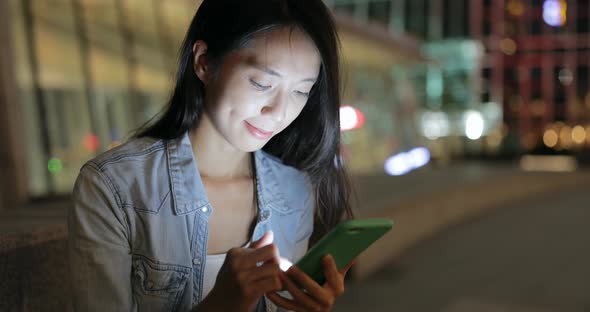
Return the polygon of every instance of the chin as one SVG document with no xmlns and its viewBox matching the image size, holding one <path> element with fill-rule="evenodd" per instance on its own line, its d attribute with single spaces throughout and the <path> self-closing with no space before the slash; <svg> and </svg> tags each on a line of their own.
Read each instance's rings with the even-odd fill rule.
<svg viewBox="0 0 590 312">
<path fill-rule="evenodd" d="M 235 144 L 233 144 L 236 148 L 244 152 L 254 152 L 261 149 L 265 146 L 268 141 L 257 141 L 257 142 L 251 139 L 244 139 L 246 140 L 241 140 Z"/>
</svg>

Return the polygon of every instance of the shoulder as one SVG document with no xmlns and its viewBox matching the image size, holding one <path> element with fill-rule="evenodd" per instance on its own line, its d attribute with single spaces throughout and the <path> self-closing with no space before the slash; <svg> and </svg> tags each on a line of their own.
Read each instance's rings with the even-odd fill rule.
<svg viewBox="0 0 590 312">
<path fill-rule="evenodd" d="M 85 165 L 93 166 L 96 170 L 103 171 L 119 165 L 140 160 L 145 160 L 151 157 L 157 157 L 157 155 L 165 153 L 166 146 L 165 141 L 158 139 L 147 137 L 142 138 L 135 138 L 128 141 L 121 145 L 111 149 L 101 154 L 90 160 Z"/>
<path fill-rule="evenodd" d="M 137 210 L 152 212 L 158 212 L 162 205 L 168 198 L 171 190 L 167 156 L 167 141 L 148 137 L 133 139 L 90 160 L 83 166 L 77 180 L 74 192 L 81 196 L 85 196 L 81 191 L 86 192 L 90 190 L 100 192 L 111 199 L 123 208 L 133 207 Z"/>
<path fill-rule="evenodd" d="M 160 192 L 167 191 L 160 188 L 163 186 L 168 186 L 169 181 L 168 172 L 168 165 L 166 149 L 167 145 L 165 140 L 150 138 L 142 138 L 132 139 L 121 145 L 103 153 L 85 163 L 82 167 L 78 179 L 82 178 L 96 180 L 107 186 L 120 197 L 121 201 L 125 201 L 127 197 L 145 197 L 145 194 L 153 194 L 149 196 L 163 196 Z M 131 196 L 134 194 L 138 196 Z"/>
</svg>

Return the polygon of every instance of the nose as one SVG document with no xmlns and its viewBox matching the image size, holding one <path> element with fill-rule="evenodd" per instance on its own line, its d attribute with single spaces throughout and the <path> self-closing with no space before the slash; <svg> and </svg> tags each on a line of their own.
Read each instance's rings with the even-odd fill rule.
<svg viewBox="0 0 590 312">
<path fill-rule="evenodd" d="M 261 114 L 268 116 L 273 119 L 276 123 L 280 123 L 286 118 L 287 110 L 287 98 L 283 94 L 283 92 L 278 92 L 261 108 Z"/>
</svg>

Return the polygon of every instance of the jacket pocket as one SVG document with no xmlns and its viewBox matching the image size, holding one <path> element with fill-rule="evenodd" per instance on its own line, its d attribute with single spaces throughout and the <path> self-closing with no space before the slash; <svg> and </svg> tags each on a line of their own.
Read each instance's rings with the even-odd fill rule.
<svg viewBox="0 0 590 312">
<path fill-rule="evenodd" d="M 179 265 L 161 263 L 150 259 L 142 255 L 133 255 L 132 260 L 133 266 L 132 271 L 133 277 L 132 281 L 133 295 L 138 307 L 140 311 L 175 311 L 178 307 L 179 302 L 182 297 L 191 269 L 191 268 Z"/>
</svg>

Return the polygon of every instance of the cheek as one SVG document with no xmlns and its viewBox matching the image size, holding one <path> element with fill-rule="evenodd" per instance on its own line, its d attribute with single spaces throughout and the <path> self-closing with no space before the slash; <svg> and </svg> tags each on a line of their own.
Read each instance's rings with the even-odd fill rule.
<svg viewBox="0 0 590 312">
<path fill-rule="evenodd" d="M 260 107 L 256 97 L 252 96 L 246 96 L 243 94 L 233 100 L 233 103 L 230 108 L 230 117 L 234 120 L 245 120 L 260 115 L 259 107 Z"/>
<path fill-rule="evenodd" d="M 238 119 L 246 119 L 252 116 L 256 115 L 257 111 L 258 104 L 256 100 L 258 98 L 245 92 L 232 92 L 230 93 L 226 93 L 221 100 L 219 106 L 218 115 L 223 116 L 226 118 L 230 117 L 229 118 L 234 121 Z"/>
</svg>

